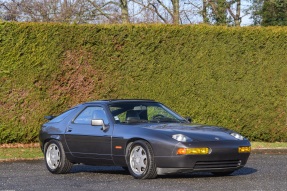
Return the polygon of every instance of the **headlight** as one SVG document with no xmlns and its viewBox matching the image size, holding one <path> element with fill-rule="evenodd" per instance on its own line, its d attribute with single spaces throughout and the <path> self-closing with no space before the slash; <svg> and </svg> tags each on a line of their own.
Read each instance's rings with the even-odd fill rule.
<svg viewBox="0 0 287 191">
<path fill-rule="evenodd" d="M 245 138 L 243 136 L 237 133 L 233 133 L 229 134 L 231 135 L 237 139 L 239 140 L 243 140 Z"/>
<path fill-rule="evenodd" d="M 182 134 L 176 134 L 172 136 L 172 138 L 180 142 L 183 142 L 192 141 L 192 139 Z"/>
</svg>

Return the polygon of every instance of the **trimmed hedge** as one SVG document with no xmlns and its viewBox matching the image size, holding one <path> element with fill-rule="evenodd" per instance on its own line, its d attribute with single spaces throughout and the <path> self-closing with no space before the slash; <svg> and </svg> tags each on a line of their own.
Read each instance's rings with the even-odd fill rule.
<svg viewBox="0 0 287 191">
<path fill-rule="evenodd" d="M 99 99 L 126 98 L 147 98 L 161 101 L 172 108 L 183 116 L 192 116 L 194 121 L 198 123 L 204 123 L 227 127 L 236 130 L 254 141 L 287 141 L 286 115 L 287 89 L 287 27 L 271 27 L 267 28 L 255 27 L 232 28 L 216 26 L 194 25 L 72 25 L 33 23 L 15 23 L 1 22 L 0 27 L 0 78 L 1 82 L 0 91 L 0 143 L 25 142 L 36 142 L 40 125 L 44 122 L 43 115 L 57 114 L 70 107 L 81 102 Z"/>
</svg>

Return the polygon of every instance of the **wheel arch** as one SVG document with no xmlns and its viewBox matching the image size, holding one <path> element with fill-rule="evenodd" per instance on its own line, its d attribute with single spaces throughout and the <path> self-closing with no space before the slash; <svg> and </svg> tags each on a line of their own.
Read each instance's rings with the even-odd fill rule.
<svg viewBox="0 0 287 191">
<path fill-rule="evenodd" d="M 141 140 L 147 142 L 152 148 L 153 150 L 153 147 L 151 143 L 149 143 L 151 142 L 143 138 L 135 137 L 137 138 L 132 138 L 127 141 L 125 149 L 125 158 L 127 155 L 127 153 L 129 149 L 133 142 Z"/>
<path fill-rule="evenodd" d="M 41 148 L 44 153 L 47 146 L 47 143 L 51 141 L 52 140 L 56 140 L 61 142 L 64 148 L 64 151 L 66 149 L 65 146 L 65 142 L 61 141 L 63 140 L 60 135 L 52 135 L 48 137 L 43 141 L 42 148 Z"/>
<path fill-rule="evenodd" d="M 128 166 L 128 160 L 127 156 L 128 158 L 128 153 L 131 146 L 135 141 L 137 141 L 141 140 L 146 142 L 151 145 L 150 142 L 143 138 L 135 137 L 134 138 L 130 138 L 126 143 L 124 152 L 125 157 L 124 155 L 126 166 Z"/>
</svg>

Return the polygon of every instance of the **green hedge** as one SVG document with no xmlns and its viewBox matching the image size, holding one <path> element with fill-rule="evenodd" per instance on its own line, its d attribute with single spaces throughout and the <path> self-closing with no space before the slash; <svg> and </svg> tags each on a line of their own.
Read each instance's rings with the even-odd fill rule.
<svg viewBox="0 0 287 191">
<path fill-rule="evenodd" d="M 183 116 L 192 116 L 194 121 L 198 123 L 204 123 L 227 127 L 235 130 L 255 141 L 287 141 L 286 115 L 287 89 L 287 27 L 272 27 L 268 28 L 254 27 L 231 28 L 215 26 L 195 25 L 184 25 L 180 26 L 166 25 L 72 25 L 29 23 L 13 23 L 1 22 L 0 27 L 0 78 L 1 82 L 0 91 L 0 143 L 25 142 L 32 142 L 37 141 L 38 132 L 44 115 L 56 114 L 78 103 L 90 100 L 118 98 L 147 98 L 161 101 L 172 108 Z"/>
</svg>

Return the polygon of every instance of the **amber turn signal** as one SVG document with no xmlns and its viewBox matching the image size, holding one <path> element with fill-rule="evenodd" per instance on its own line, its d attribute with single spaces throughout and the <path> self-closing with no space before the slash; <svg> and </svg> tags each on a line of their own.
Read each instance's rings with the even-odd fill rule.
<svg viewBox="0 0 287 191">
<path fill-rule="evenodd" d="M 177 155 L 202 155 L 209 154 L 209 148 L 179 148 L 177 151 Z"/>
<path fill-rule="evenodd" d="M 241 153 L 250 153 L 251 151 L 251 147 L 249 146 L 241 146 L 238 148 L 238 152 Z"/>
</svg>

